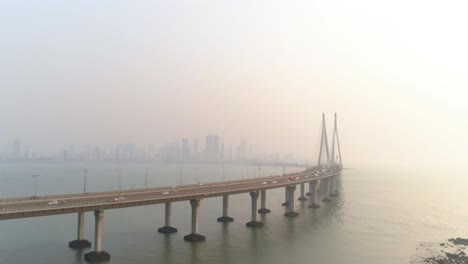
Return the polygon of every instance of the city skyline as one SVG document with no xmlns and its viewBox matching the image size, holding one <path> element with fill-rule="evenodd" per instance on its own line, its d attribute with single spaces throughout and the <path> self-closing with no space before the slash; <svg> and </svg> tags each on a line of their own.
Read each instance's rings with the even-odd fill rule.
<svg viewBox="0 0 468 264">
<path fill-rule="evenodd" d="M 249 144 L 247 138 L 241 137 L 237 145 L 229 145 L 225 144 L 221 137 L 214 134 L 203 137 L 203 144 L 200 148 L 199 137 L 185 137 L 179 138 L 159 146 L 152 144 L 141 145 L 128 142 L 107 145 L 97 144 L 83 144 L 81 145 L 71 144 L 53 151 L 46 152 L 39 149 L 31 149 L 26 142 L 26 145 L 19 139 L 15 139 L 0 150 L 0 161 L 93 161 L 148 161 L 171 162 L 232 162 L 274 162 L 307 163 L 311 160 L 302 160 L 289 153 L 285 154 L 276 153 L 268 153 L 260 151 L 255 152 L 252 144 Z"/>
</svg>

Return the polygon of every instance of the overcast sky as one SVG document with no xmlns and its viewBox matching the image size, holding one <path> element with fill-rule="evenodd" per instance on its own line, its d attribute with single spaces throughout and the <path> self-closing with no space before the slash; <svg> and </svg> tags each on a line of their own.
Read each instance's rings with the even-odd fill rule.
<svg viewBox="0 0 468 264">
<path fill-rule="evenodd" d="M 124 142 L 158 145 L 185 136 L 220 135 L 228 145 L 238 144 L 241 137 L 247 137 L 256 149 L 272 152 L 292 153 L 298 157 L 312 159 L 318 141 L 321 112 L 328 114 L 330 130 L 332 113 L 338 112 L 343 161 L 351 166 L 410 165 L 416 163 L 421 166 L 465 166 L 468 144 L 468 91 L 468 36 L 465 31 L 468 21 L 466 1 L 349 0 L 291 1 L 116 1 L 25 1 L 0 1 L 0 144 L 7 144 L 17 138 L 34 149 L 54 150 L 72 143 L 79 145 L 88 143 L 108 145 Z"/>
</svg>

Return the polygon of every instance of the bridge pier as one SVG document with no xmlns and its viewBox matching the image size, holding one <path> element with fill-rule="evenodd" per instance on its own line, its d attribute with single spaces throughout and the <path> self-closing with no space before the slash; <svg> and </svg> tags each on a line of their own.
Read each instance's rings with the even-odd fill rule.
<svg viewBox="0 0 468 264">
<path fill-rule="evenodd" d="M 177 232 L 177 228 L 172 227 L 171 224 L 171 202 L 167 202 L 166 204 L 165 202 L 165 225 L 157 230 L 159 231 L 157 232 L 166 234 L 173 233 Z"/>
<path fill-rule="evenodd" d="M 296 187 L 295 185 L 291 185 L 286 187 L 288 191 L 288 201 L 287 212 L 284 213 L 284 216 L 289 217 L 295 217 L 299 215 L 299 213 L 298 212 L 294 212 L 294 200 L 295 202 L 294 196 Z"/>
<path fill-rule="evenodd" d="M 263 223 L 258 221 L 257 220 L 257 209 L 258 191 L 253 191 L 255 192 L 250 192 L 251 199 L 252 203 L 251 214 L 251 221 L 247 223 L 246 224 L 247 227 L 263 227 Z"/>
<path fill-rule="evenodd" d="M 320 205 L 318 203 L 317 186 L 318 181 L 313 181 L 315 182 L 309 182 L 309 183 L 310 203 L 309 208 L 315 209 L 320 208 Z"/>
<path fill-rule="evenodd" d="M 73 249 L 80 249 L 87 248 L 91 247 L 91 242 L 85 239 L 84 238 L 84 220 L 85 212 L 78 212 L 78 216 L 77 233 L 77 239 L 69 242 L 69 247 Z"/>
<path fill-rule="evenodd" d="M 300 197 L 297 199 L 300 201 L 307 201 L 307 198 L 305 196 L 305 183 L 301 183 L 300 186 Z"/>
<path fill-rule="evenodd" d="M 97 262 L 106 261 L 110 260 L 110 254 L 102 250 L 102 226 L 103 222 L 104 210 L 96 210 L 95 212 L 94 210 L 95 220 L 95 234 L 94 251 L 85 254 L 84 257 L 86 261 L 91 262 Z"/>
<path fill-rule="evenodd" d="M 281 206 L 286 206 L 286 208 L 289 204 L 288 200 L 289 198 L 288 190 L 286 186 L 285 188 L 285 202 L 281 204 L 283 205 Z"/>
<path fill-rule="evenodd" d="M 206 237 L 198 233 L 199 221 L 198 219 L 199 213 L 200 200 L 190 200 L 191 210 L 192 208 L 191 221 L 191 234 L 184 236 L 184 240 L 190 242 L 206 241 Z"/>
<path fill-rule="evenodd" d="M 323 197 L 322 202 L 328 202 L 332 201 L 330 199 L 330 179 L 323 179 L 325 180 L 320 180 L 321 191 L 319 192 L 323 193 Z"/>
<path fill-rule="evenodd" d="M 233 218 L 228 216 L 229 198 L 229 196 L 227 195 L 223 195 L 223 215 L 216 220 L 219 222 L 225 222 L 223 223 L 232 222 L 234 220 Z"/>
<path fill-rule="evenodd" d="M 261 190 L 260 195 L 261 193 L 261 207 L 258 211 L 258 213 L 262 214 L 266 214 L 271 212 L 271 210 L 266 208 L 266 190 Z"/>
</svg>

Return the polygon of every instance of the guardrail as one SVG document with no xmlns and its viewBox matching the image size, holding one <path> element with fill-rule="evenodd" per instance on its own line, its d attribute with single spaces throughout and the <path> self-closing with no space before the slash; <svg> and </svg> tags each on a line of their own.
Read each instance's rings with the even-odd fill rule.
<svg viewBox="0 0 468 264">
<path fill-rule="evenodd" d="M 155 204 L 159 204 L 167 202 L 171 202 L 184 201 L 192 199 L 200 199 L 220 196 L 225 195 L 230 195 L 244 193 L 266 189 L 272 189 L 279 188 L 293 184 L 300 184 L 332 177 L 338 175 L 342 171 L 338 171 L 310 178 L 303 178 L 292 183 L 290 181 L 281 183 L 258 186 L 249 186 L 245 188 L 235 188 L 223 190 L 211 191 L 207 190 L 196 194 L 191 193 L 182 195 L 149 198 L 131 199 L 117 203 L 108 201 L 104 202 L 85 204 L 79 204 L 70 206 L 66 205 L 58 207 L 36 208 L 32 207 L 17 211 L 6 211 L 0 212 L 0 219 L 4 220 L 11 219 L 42 216 L 51 215 L 66 214 L 84 211 L 91 211 L 101 209 L 111 209 L 122 208 Z M 242 181 L 228 184 L 226 183 L 223 184 L 216 182 L 216 186 L 230 186 L 238 184 L 246 184 L 258 182 L 266 179 L 264 178 L 258 178 L 248 181 Z M 315 175 L 315 172 L 311 172 L 301 175 L 306 176 Z M 203 187 L 213 187 L 214 185 L 207 184 Z M 268 177 L 271 178 L 283 178 L 285 177 L 277 176 L 275 177 Z M 297 175 L 299 174 L 290 174 L 289 176 Z M 192 187 L 199 186 L 197 185 L 192 185 Z"/>
<path fill-rule="evenodd" d="M 66 199 L 83 197 L 84 198 L 94 196 L 109 196 L 123 194 L 139 193 L 148 192 L 161 191 L 166 190 L 171 188 L 171 186 L 165 186 L 161 187 L 143 188 L 116 191 L 89 192 L 83 193 L 59 194 L 55 195 L 47 195 L 34 197 L 34 196 L 23 197 L 9 198 L 0 199 L 0 203 L 30 202 L 52 200 Z M 248 182 L 254 182 L 259 181 L 263 179 L 294 176 L 298 175 L 302 175 L 309 172 L 311 169 L 307 169 L 300 172 L 284 174 L 285 175 L 276 175 L 256 178 L 250 179 L 240 179 L 228 181 L 220 182 L 212 182 L 204 183 L 205 185 L 224 184 L 228 184 Z M 188 188 L 199 186 L 199 184 L 192 184 L 188 185 L 177 186 L 179 189 Z"/>
</svg>

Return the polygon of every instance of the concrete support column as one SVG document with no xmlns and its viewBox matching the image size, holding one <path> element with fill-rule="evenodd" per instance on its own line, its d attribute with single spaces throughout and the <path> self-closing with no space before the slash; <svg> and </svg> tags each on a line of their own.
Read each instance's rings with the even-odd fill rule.
<svg viewBox="0 0 468 264">
<path fill-rule="evenodd" d="M 328 202 L 332 201 L 330 199 L 329 193 L 330 195 L 330 178 L 322 180 L 320 182 L 321 190 L 322 195 L 323 193 L 323 197 L 322 202 Z"/>
<path fill-rule="evenodd" d="M 258 195 L 259 195 L 258 191 L 254 191 L 256 192 L 250 192 L 251 199 L 252 203 L 251 208 L 251 221 L 247 223 L 246 224 L 247 227 L 262 227 L 264 223 L 257 221 L 257 205 Z"/>
<path fill-rule="evenodd" d="M 95 212 L 94 210 L 95 220 L 95 236 L 94 251 L 85 254 L 84 257 L 86 261 L 93 262 L 97 262 L 106 261 L 110 260 L 110 255 L 106 252 L 102 250 L 102 226 L 103 222 L 104 210 L 96 210 Z"/>
<path fill-rule="evenodd" d="M 184 240 L 190 242 L 206 241 L 206 237 L 202 235 L 198 234 L 198 227 L 199 223 L 198 219 L 199 213 L 200 200 L 190 200 L 191 210 L 192 208 L 191 221 L 191 234 L 184 236 Z"/>
<path fill-rule="evenodd" d="M 84 239 L 84 220 L 85 212 L 78 212 L 78 216 L 77 233 L 77 239 L 69 242 L 69 247 L 74 249 L 78 249 L 87 248 L 91 247 L 91 242 L 88 242 L 90 241 Z"/>
<path fill-rule="evenodd" d="M 295 217 L 299 215 L 299 213 L 295 212 L 294 211 L 294 201 L 295 201 L 294 197 L 296 186 L 294 185 L 290 185 L 292 186 L 287 186 L 289 198 L 288 201 L 289 203 L 287 208 L 287 212 L 284 213 L 284 216 L 291 217 Z"/>
<path fill-rule="evenodd" d="M 171 224 L 171 213 L 172 211 L 170 202 L 167 203 L 165 203 L 165 226 L 162 227 L 157 230 L 159 231 L 157 232 L 166 234 L 173 233 L 177 232 L 177 228 L 172 227 Z"/>
<path fill-rule="evenodd" d="M 289 196 L 288 189 L 286 186 L 285 191 L 285 202 L 281 204 L 283 205 L 281 206 L 288 206 L 289 202 L 288 203 Z"/>
<path fill-rule="evenodd" d="M 309 182 L 310 204 L 309 207 L 310 208 L 316 209 L 321 207 L 320 206 L 318 203 L 318 199 L 317 188 L 318 182 L 316 181 L 313 182 Z"/>
<path fill-rule="evenodd" d="M 229 196 L 228 195 L 224 195 L 223 198 L 223 206 L 222 211 L 223 209 L 223 215 L 216 220 L 219 222 L 224 222 L 224 223 L 228 222 L 232 222 L 234 220 L 233 218 L 228 216 L 229 198 Z"/>
<path fill-rule="evenodd" d="M 301 183 L 300 186 L 300 197 L 297 199 L 300 201 L 307 201 L 307 198 L 305 196 L 305 183 Z"/>
<path fill-rule="evenodd" d="M 261 190 L 260 195 L 261 193 L 261 207 L 258 211 L 258 213 L 262 214 L 266 214 L 271 212 L 271 210 L 266 208 L 266 190 Z"/>
<path fill-rule="evenodd" d="M 84 216 L 85 216 L 84 212 L 79 212 L 78 215 L 77 236 L 77 239 L 80 240 L 82 240 L 84 236 Z"/>
</svg>

